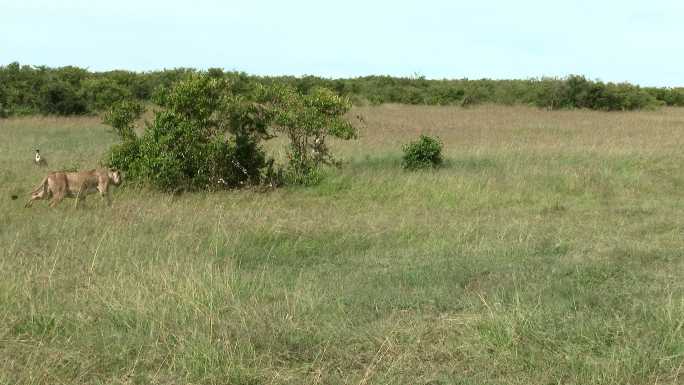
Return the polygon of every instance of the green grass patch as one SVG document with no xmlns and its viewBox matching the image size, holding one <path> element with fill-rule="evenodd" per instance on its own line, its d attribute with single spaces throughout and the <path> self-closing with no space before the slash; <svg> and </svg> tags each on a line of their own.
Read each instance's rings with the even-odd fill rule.
<svg viewBox="0 0 684 385">
<path fill-rule="evenodd" d="M 593 114 L 590 119 L 635 121 L 606 128 L 605 144 L 579 145 L 596 137 L 563 125 L 563 140 L 575 143 L 572 147 L 556 146 L 542 128 L 509 131 L 504 125 L 488 126 L 475 134 L 454 130 L 450 120 L 436 133 L 445 141 L 445 164 L 438 169 L 407 173 L 401 167 L 400 143 L 414 136 L 413 132 L 388 133 L 386 142 L 375 136 L 361 140 L 356 149 L 340 148 L 348 157 L 342 167 L 326 169 L 321 183 L 311 187 L 287 187 L 263 194 L 248 190 L 170 196 L 128 184 L 115 191 L 111 210 L 94 196 L 76 211 L 69 200 L 52 210 L 43 201 L 26 210 L 22 206 L 45 172 L 31 164 L 35 140 L 51 164 L 93 164 L 114 138 L 93 119 L 24 119 L 0 121 L 0 128 L 12 145 L 0 154 L 0 250 L 0 383 L 23 384 L 220 383 L 243 384 L 359 383 L 374 384 L 636 384 L 681 382 L 684 353 L 684 208 L 681 189 L 683 154 L 669 143 L 682 141 L 682 126 L 654 144 L 642 121 L 661 117 L 647 112 L 630 115 Z M 548 127 L 558 127 L 582 111 L 562 115 L 511 108 L 503 121 L 523 112 L 529 120 L 550 120 Z M 402 108 L 385 117 L 380 106 L 367 112 L 368 121 L 389 122 Z M 467 113 L 484 120 L 493 116 L 489 111 L 445 109 L 445 114 Z M 372 134 L 401 124 L 378 123 Z M 430 108 L 423 118 L 427 127 L 436 111 Z M 629 142 L 622 136 L 625 131 L 642 142 Z M 417 118 L 413 108 L 402 119 Z M 657 134 L 658 124 L 645 125 Z"/>
</svg>

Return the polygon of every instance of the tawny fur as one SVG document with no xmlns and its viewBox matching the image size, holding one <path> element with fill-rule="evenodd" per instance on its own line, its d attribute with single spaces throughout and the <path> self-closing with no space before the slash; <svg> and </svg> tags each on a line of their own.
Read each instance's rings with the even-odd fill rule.
<svg viewBox="0 0 684 385">
<path fill-rule="evenodd" d="M 64 199 L 64 197 L 76 198 L 75 207 L 76 207 L 85 200 L 86 195 L 90 193 L 99 192 L 101 196 L 108 206 L 111 205 L 111 192 L 109 185 L 117 186 L 121 183 L 122 179 L 120 172 L 116 170 L 112 170 L 104 168 L 77 172 L 50 172 L 32 192 L 30 200 L 26 203 L 25 207 L 30 207 L 35 200 L 46 199 L 51 199 L 49 206 L 54 207 Z"/>
</svg>

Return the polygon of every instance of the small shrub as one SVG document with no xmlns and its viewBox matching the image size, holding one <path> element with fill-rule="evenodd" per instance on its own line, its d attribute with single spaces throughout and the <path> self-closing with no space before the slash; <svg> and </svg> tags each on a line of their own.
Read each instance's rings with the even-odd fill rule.
<svg viewBox="0 0 684 385">
<path fill-rule="evenodd" d="M 439 138 L 435 138 L 422 134 L 418 140 L 405 145 L 402 147 L 404 154 L 402 160 L 402 167 L 411 170 L 438 167 L 442 162 L 442 157 L 441 153 L 443 145 Z"/>
<path fill-rule="evenodd" d="M 295 152 L 293 152 L 288 154 L 288 165 L 283 171 L 283 176 L 285 184 L 292 185 L 313 186 L 319 184 L 322 179 L 322 171 L 320 165 L 314 161 L 309 159 L 304 159 Z"/>
</svg>

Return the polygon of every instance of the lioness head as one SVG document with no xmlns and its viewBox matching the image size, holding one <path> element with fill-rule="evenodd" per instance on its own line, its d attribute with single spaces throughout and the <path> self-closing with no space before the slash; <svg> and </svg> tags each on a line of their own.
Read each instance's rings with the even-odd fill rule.
<svg viewBox="0 0 684 385">
<path fill-rule="evenodd" d="M 116 186 L 120 185 L 123 179 L 120 171 L 118 170 L 109 170 L 108 172 L 108 176 L 112 184 Z"/>
</svg>

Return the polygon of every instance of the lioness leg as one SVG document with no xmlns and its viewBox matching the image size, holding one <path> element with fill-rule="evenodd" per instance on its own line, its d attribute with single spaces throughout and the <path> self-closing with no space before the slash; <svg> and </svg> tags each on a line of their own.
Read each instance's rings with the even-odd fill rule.
<svg viewBox="0 0 684 385">
<path fill-rule="evenodd" d="M 111 199 L 111 195 L 107 185 L 106 183 L 103 185 L 98 184 L 97 188 L 103 200 L 106 204 L 107 206 L 111 207 L 112 203 Z"/>
<path fill-rule="evenodd" d="M 85 201 L 86 196 L 87 192 L 87 184 L 85 183 L 83 184 L 82 184 L 76 196 L 75 203 L 75 208 L 78 208 L 81 201 Z"/>
<path fill-rule="evenodd" d="M 35 200 L 40 200 L 45 198 L 45 194 L 44 190 L 40 190 L 39 192 L 32 194 L 31 198 L 29 200 L 25 205 L 26 208 L 30 208 Z"/>
<path fill-rule="evenodd" d="M 31 207 L 33 203 L 33 201 L 37 200 L 46 199 L 50 198 L 50 192 L 48 188 L 47 182 L 46 178 L 38 189 L 33 192 L 30 199 L 25 205 L 26 208 Z"/>
<path fill-rule="evenodd" d="M 66 191 L 65 187 L 61 187 L 57 184 L 55 184 L 52 188 L 54 189 L 53 190 L 51 194 L 52 195 L 52 199 L 50 202 L 49 207 L 54 207 L 58 204 L 64 199 L 66 192 Z"/>
<path fill-rule="evenodd" d="M 67 188 L 66 177 L 62 174 L 54 174 L 52 178 L 48 180 L 48 184 L 47 188 L 48 194 L 52 194 L 52 199 L 48 207 L 54 207 L 61 202 L 64 198 L 67 192 Z"/>
<path fill-rule="evenodd" d="M 54 194 L 53 193 L 53 197 L 49 205 L 50 208 L 54 207 L 62 201 L 64 197 L 64 193 L 60 191 Z"/>
<path fill-rule="evenodd" d="M 41 194 L 35 194 L 37 195 L 33 195 L 25 205 L 25 208 L 28 208 L 32 206 L 33 202 L 33 201 L 43 199 L 43 195 Z"/>
</svg>

